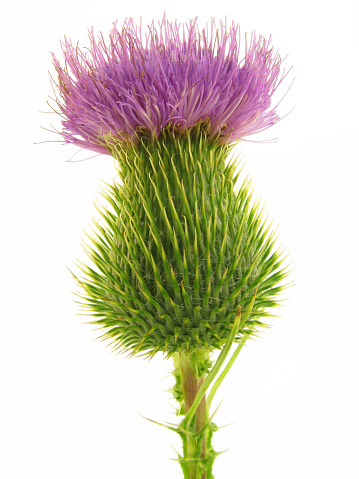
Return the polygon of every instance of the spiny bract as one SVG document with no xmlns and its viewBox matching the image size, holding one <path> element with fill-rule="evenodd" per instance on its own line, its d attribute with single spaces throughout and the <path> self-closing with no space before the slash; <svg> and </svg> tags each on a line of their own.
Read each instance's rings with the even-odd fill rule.
<svg viewBox="0 0 359 479">
<path fill-rule="evenodd" d="M 92 238 L 93 248 L 88 248 L 88 252 L 96 267 L 81 266 L 86 276 L 78 281 L 86 293 L 83 297 L 85 306 L 96 318 L 94 323 L 106 329 L 104 337 L 112 340 L 115 348 L 136 354 L 143 351 L 150 356 L 159 350 L 169 354 L 183 350 L 222 348 L 231 329 L 238 307 L 244 312 L 255 294 L 255 302 L 250 315 L 237 335 L 237 340 L 252 335 L 262 323 L 259 319 L 267 314 L 264 309 L 275 305 L 280 283 L 287 273 L 281 268 L 282 260 L 279 253 L 273 250 L 274 234 L 269 232 L 258 204 L 251 203 L 252 191 L 249 182 L 245 180 L 238 192 L 234 188 L 237 178 L 235 161 L 224 165 L 232 146 L 220 144 L 206 134 L 207 125 L 201 124 L 189 131 L 183 136 L 173 135 L 169 128 L 164 129 L 156 142 L 140 135 L 137 145 L 130 148 L 119 141 L 110 151 L 118 161 L 122 184 L 108 185 L 104 194 L 109 206 L 99 209 L 106 225 L 96 223 L 97 234 Z"/>
</svg>

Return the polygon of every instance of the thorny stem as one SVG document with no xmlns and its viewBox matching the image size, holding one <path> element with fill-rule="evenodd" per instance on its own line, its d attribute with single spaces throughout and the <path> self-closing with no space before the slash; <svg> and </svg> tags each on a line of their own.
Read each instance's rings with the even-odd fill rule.
<svg viewBox="0 0 359 479">
<path fill-rule="evenodd" d="M 196 407 L 195 413 L 187 424 L 183 420 L 177 431 L 181 436 L 183 443 L 183 456 L 179 458 L 185 479 L 213 479 L 211 471 L 215 455 L 211 445 L 211 439 L 214 425 L 210 421 L 208 403 L 204 394 Z M 198 393 L 205 380 L 207 371 L 210 364 L 208 351 L 196 351 L 191 353 L 177 353 L 174 357 L 176 384 L 174 390 L 174 394 L 180 405 L 178 413 L 183 416 L 187 415 L 193 405 L 198 397 Z"/>
<path fill-rule="evenodd" d="M 206 472 L 202 470 L 198 470 L 201 462 L 207 459 L 207 447 L 206 440 L 208 436 L 208 430 L 205 431 L 202 438 L 200 433 L 208 423 L 209 419 L 208 410 L 208 406 L 204 395 L 198 406 L 194 417 L 189 429 L 193 434 L 188 435 L 186 443 L 186 451 L 184 451 L 184 457 L 189 460 L 189 479 L 206 479 Z M 191 407 L 197 395 L 201 385 L 203 384 L 205 376 L 198 377 L 192 366 L 190 358 L 181 357 L 181 370 L 184 399 L 184 411 L 186 415 Z M 199 458 L 199 461 L 194 460 Z"/>
<path fill-rule="evenodd" d="M 241 310 L 239 306 L 237 313 L 231 332 L 228 337 L 226 342 L 222 349 L 220 354 L 216 362 L 205 379 L 200 387 L 196 396 L 191 406 L 184 419 L 184 426 L 186 427 L 191 422 L 192 418 L 195 413 L 200 402 L 206 391 L 210 385 L 217 375 L 227 356 L 230 350 L 233 343 L 238 330 L 240 326 L 244 324 L 245 318 L 241 322 Z"/>
<path fill-rule="evenodd" d="M 209 403 L 205 395 L 208 388 L 217 375 L 229 352 L 241 323 L 241 310 L 239 309 L 230 334 L 215 364 L 210 370 L 209 351 L 198 350 L 191 353 L 175 353 L 174 358 L 176 384 L 174 388 L 174 395 L 180 404 L 178 413 L 185 416 L 177 432 L 181 435 L 183 442 L 183 456 L 179 461 L 182 467 L 185 479 L 213 479 L 212 468 L 216 454 L 211 444 L 212 435 L 216 428 L 209 418 Z"/>
</svg>

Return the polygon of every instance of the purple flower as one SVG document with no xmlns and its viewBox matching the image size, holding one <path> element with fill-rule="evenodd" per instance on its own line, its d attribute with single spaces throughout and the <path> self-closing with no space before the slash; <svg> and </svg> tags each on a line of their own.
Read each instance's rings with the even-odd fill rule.
<svg viewBox="0 0 359 479">
<path fill-rule="evenodd" d="M 270 45 L 270 41 L 252 34 L 250 41 L 245 40 L 244 54 L 240 52 L 240 27 L 234 23 L 229 27 L 221 21 L 218 29 L 213 18 L 210 26 L 200 32 L 196 18 L 185 24 L 171 23 L 164 16 L 157 29 L 153 21 L 145 35 L 140 27 L 134 25 L 132 18 L 126 20 L 120 30 L 114 25 L 107 44 L 102 34 L 96 39 L 93 30 L 89 31 L 90 49 L 81 49 L 65 38 L 62 47 L 65 63 L 62 67 L 56 56 L 52 54 L 59 81 L 53 80 L 57 104 L 60 110 L 63 128 L 62 135 L 65 141 L 101 153 L 109 153 L 107 146 L 111 143 L 130 140 L 136 142 L 138 130 L 147 135 L 158 137 L 163 127 L 170 125 L 179 133 L 201 122 L 207 123 L 207 135 L 218 136 L 221 143 L 233 142 L 268 128 L 279 120 L 275 107 L 271 107 L 271 97 L 286 75 L 280 75 L 281 58 Z"/>
</svg>

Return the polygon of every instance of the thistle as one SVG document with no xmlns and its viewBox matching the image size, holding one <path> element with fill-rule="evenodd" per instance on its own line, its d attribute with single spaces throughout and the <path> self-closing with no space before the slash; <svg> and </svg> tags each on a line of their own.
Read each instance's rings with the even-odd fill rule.
<svg viewBox="0 0 359 479">
<path fill-rule="evenodd" d="M 104 222 L 96 222 L 87 250 L 92 263 L 80 265 L 81 273 L 75 276 L 81 289 L 82 305 L 116 350 L 150 358 L 157 353 L 173 358 L 175 383 L 173 394 L 178 403 L 179 425 L 167 425 L 183 439 L 183 452 L 179 459 L 185 479 L 212 479 L 213 462 L 217 454 L 210 443 L 216 427 L 210 416 L 210 408 L 214 395 L 247 339 L 255 336 L 279 298 L 287 272 L 282 254 L 275 246 L 276 235 L 266 223 L 263 210 L 257 201 L 252 201 L 252 188 L 247 177 L 235 188 L 241 173 L 231 151 L 237 142 L 276 123 L 279 119 L 271 101 L 272 96 L 285 77 L 280 57 L 263 37 L 252 36 L 245 44 L 245 52 L 241 54 L 239 26 L 213 23 L 200 32 L 195 18 L 184 25 L 169 22 L 164 15 L 157 28 L 153 21 L 145 33 L 129 18 L 119 30 L 115 23 L 108 40 L 89 31 L 90 49 L 82 50 L 66 39 L 61 43 L 65 64 L 52 55 L 58 79 L 53 81 L 57 104 L 62 120 L 64 141 L 100 153 L 112 155 L 116 160 L 119 179 L 103 187 L 106 206 L 98 208 Z M 211 353 L 218 348 L 221 352 L 214 365 L 211 360 Z M 234 342 L 237 346 L 225 367 L 225 361 Z"/>
</svg>

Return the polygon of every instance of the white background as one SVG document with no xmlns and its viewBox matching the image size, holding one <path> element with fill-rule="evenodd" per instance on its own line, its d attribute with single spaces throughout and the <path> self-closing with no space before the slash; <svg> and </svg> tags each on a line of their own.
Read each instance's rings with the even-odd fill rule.
<svg viewBox="0 0 359 479">
<path fill-rule="evenodd" d="M 1 237 L 1 316 L 0 477 L 7 479 L 58 479 L 181 478 L 178 464 L 165 458 L 176 457 L 171 445 L 181 447 L 174 434 L 141 418 L 138 413 L 159 421 L 175 421 L 169 401 L 171 363 L 159 355 L 149 363 L 114 355 L 104 344 L 94 341 L 97 335 L 78 313 L 72 292 L 74 285 L 66 266 L 73 269 L 75 258 L 86 259 L 79 242 L 95 213 L 93 202 L 98 195 L 100 179 L 111 181 L 115 174 L 112 158 L 103 156 L 76 163 L 66 162 L 78 150 L 58 143 L 32 143 L 60 139 L 39 127 L 59 126 L 59 118 L 39 111 L 51 111 L 45 102 L 51 90 L 47 71 L 52 68 L 49 50 L 60 54 L 59 39 L 66 35 L 86 47 L 88 26 L 107 33 L 117 18 L 120 25 L 127 15 L 144 22 L 161 18 L 165 8 L 168 18 L 184 21 L 197 15 L 202 26 L 212 16 L 240 23 L 243 30 L 273 35 L 273 43 L 287 59 L 285 63 L 296 80 L 280 108 L 280 114 L 292 113 L 258 139 L 279 137 L 275 144 L 242 143 L 237 148 L 246 161 L 245 171 L 252 175 L 257 193 L 261 195 L 271 218 L 280 226 L 281 239 L 293 258 L 295 287 L 288 290 L 288 299 L 272 329 L 244 348 L 217 397 L 225 399 L 215 419 L 219 425 L 236 422 L 215 435 L 216 450 L 231 449 L 216 460 L 215 474 L 218 479 L 359 479 L 358 354 L 358 147 L 358 14 L 356 1 L 275 0 L 241 1 L 124 2 L 104 0 L 21 1 L 1 8 Z"/>
</svg>

